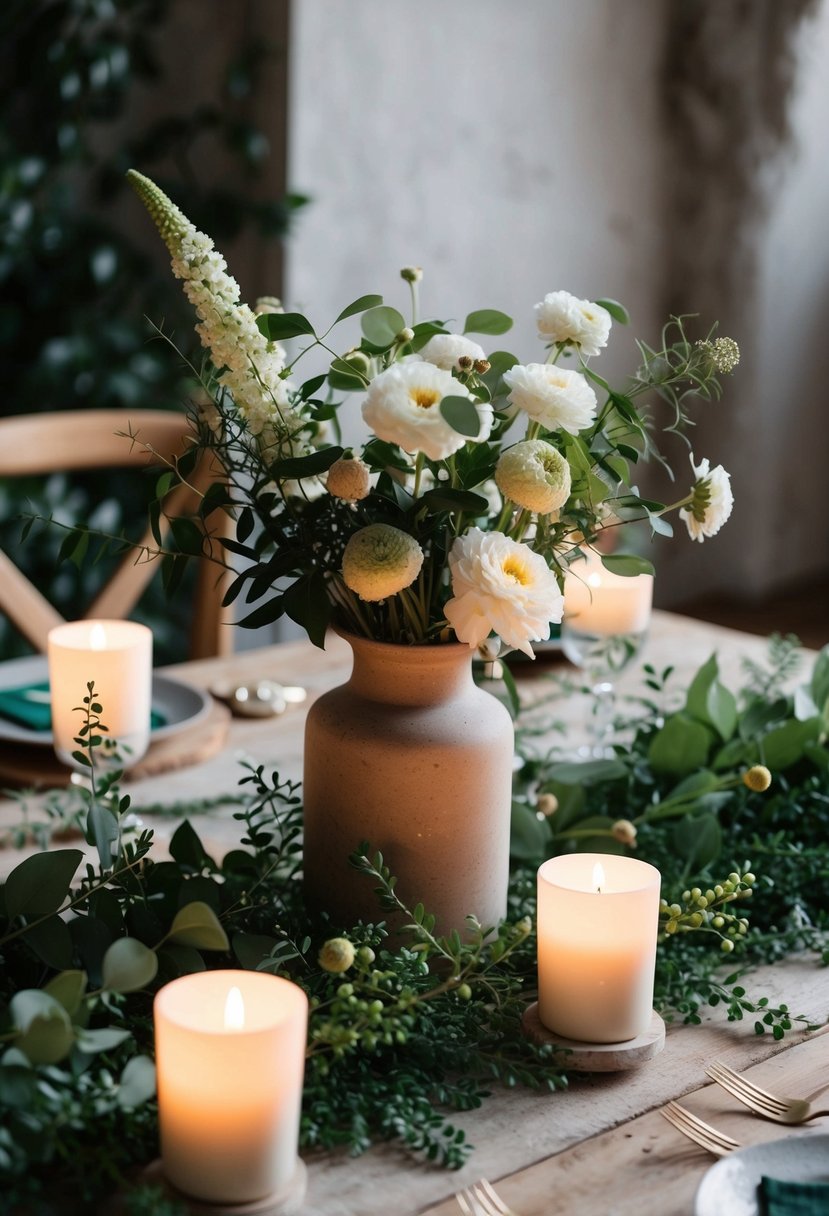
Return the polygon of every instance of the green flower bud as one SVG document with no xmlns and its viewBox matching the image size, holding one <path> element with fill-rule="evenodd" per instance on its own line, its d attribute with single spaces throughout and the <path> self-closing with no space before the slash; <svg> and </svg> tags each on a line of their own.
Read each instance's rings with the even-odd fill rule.
<svg viewBox="0 0 829 1216">
<path fill-rule="evenodd" d="M 750 872 L 743 875 L 742 882 L 749 886 L 753 885 L 756 881 L 756 876 Z"/>
<path fill-rule="evenodd" d="M 370 947 L 364 946 L 357 951 L 356 957 L 359 966 L 366 968 L 374 962 L 376 957 L 374 952 Z"/>
<path fill-rule="evenodd" d="M 423 276 L 422 268 L 413 266 L 407 266 L 400 269 L 400 275 L 403 280 L 410 283 L 416 283 L 421 281 Z"/>
<path fill-rule="evenodd" d="M 463 1001 L 470 1001 L 472 994 L 471 987 L 466 983 L 461 983 L 456 990 L 458 998 Z"/>
<path fill-rule="evenodd" d="M 339 974 L 348 970 L 354 963 L 355 953 L 353 944 L 346 938 L 334 938 L 325 942 L 318 955 L 318 963 L 322 969 L 332 974 Z"/>
<path fill-rule="evenodd" d="M 728 939 L 724 939 L 721 943 L 721 950 L 726 953 L 732 952 L 734 948 L 734 942 Z"/>
</svg>

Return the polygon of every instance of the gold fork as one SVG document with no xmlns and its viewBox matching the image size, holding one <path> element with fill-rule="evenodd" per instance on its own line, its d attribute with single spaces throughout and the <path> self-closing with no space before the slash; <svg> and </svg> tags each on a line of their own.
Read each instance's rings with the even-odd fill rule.
<svg viewBox="0 0 829 1216">
<path fill-rule="evenodd" d="M 482 1178 L 479 1182 L 456 1193 L 455 1198 L 465 1216 L 517 1216 L 513 1209 L 509 1208 L 486 1179 Z"/>
<path fill-rule="evenodd" d="M 658 1112 L 681 1133 L 714 1155 L 723 1156 L 740 1147 L 739 1143 L 724 1133 L 720 1132 L 676 1102 L 671 1101 Z"/>
<path fill-rule="evenodd" d="M 787 1098 L 765 1090 L 721 1062 L 714 1062 L 706 1070 L 708 1076 L 739 1101 L 767 1120 L 788 1125 L 799 1124 L 820 1116 L 829 1115 L 829 1109 L 813 1109 L 811 1101 L 829 1087 L 824 1086 L 806 1099 Z"/>
</svg>

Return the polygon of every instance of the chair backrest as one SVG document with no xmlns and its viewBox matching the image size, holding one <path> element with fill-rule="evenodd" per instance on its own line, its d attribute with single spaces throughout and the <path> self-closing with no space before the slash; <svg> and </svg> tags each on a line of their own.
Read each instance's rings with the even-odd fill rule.
<svg viewBox="0 0 829 1216">
<path fill-rule="evenodd" d="M 0 418 L 0 477 L 15 477 L 102 468 L 153 467 L 185 453 L 192 434 L 186 415 L 156 410 L 90 410 L 53 412 Z M 220 606 L 227 582 L 217 565 L 204 557 L 199 563 L 192 622 L 190 655 L 193 659 L 229 653 L 233 647 L 229 617 Z M 48 631 L 64 619 L 1 549 L 0 554 L 0 609 L 39 651 L 45 652 Z M 88 618 L 123 618 L 131 611 L 157 567 L 155 561 L 136 562 L 135 554 L 127 553 L 117 570 L 83 615 Z M 165 499 L 165 515 L 183 513 L 195 508 L 197 495 L 187 486 L 179 485 Z M 206 486 L 211 473 L 204 457 L 190 480 L 195 488 Z M 217 537 L 226 534 L 230 520 L 222 511 L 211 518 L 211 533 Z M 156 546 L 150 528 L 138 544 Z"/>
</svg>

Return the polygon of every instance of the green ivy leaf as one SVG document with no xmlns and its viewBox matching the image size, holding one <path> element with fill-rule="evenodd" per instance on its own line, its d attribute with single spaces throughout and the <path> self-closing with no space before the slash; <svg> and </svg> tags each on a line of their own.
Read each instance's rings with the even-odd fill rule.
<svg viewBox="0 0 829 1216">
<path fill-rule="evenodd" d="M 513 319 L 506 314 L 498 310 L 490 309 L 484 309 L 471 312 L 466 319 L 463 332 L 491 335 L 499 335 L 507 332 L 513 327 Z"/>
<path fill-rule="evenodd" d="M 166 937 L 168 941 L 207 950 L 227 951 L 229 947 L 227 936 L 214 911 L 202 901 L 195 901 L 179 910 Z"/>
<path fill-rule="evenodd" d="M 127 993 L 147 987 L 156 976 L 158 965 L 155 953 L 136 938 L 125 937 L 117 940 L 110 945 L 103 957 L 102 970 L 102 985 L 104 989 L 114 992 Z"/>
<path fill-rule="evenodd" d="M 10 872 L 3 889 L 6 911 L 10 921 L 21 915 L 31 918 L 56 912 L 62 905 L 69 891 L 72 879 L 84 855 L 78 848 L 37 853 L 23 861 Z"/>
<path fill-rule="evenodd" d="M 474 403 L 469 397 L 455 396 L 446 396 L 441 401 L 439 407 L 441 415 L 448 424 L 459 434 L 472 438 L 477 438 L 481 429 L 481 420 Z"/>
<path fill-rule="evenodd" d="M 334 323 L 335 324 L 354 315 L 382 305 L 383 299 L 382 295 L 368 294 L 358 298 L 340 312 Z"/>
<path fill-rule="evenodd" d="M 362 331 L 366 339 L 374 345 L 383 349 L 389 347 L 406 326 L 405 318 L 394 308 L 387 306 L 374 307 L 363 313 L 361 324 Z"/>
</svg>

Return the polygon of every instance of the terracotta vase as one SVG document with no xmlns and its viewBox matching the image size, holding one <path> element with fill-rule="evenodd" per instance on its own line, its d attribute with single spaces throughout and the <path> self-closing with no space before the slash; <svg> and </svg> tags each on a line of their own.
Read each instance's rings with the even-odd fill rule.
<svg viewBox="0 0 829 1216">
<path fill-rule="evenodd" d="M 388 644 L 348 635 L 354 661 L 350 681 L 320 697 L 311 707 L 306 726 L 304 764 L 305 841 L 304 866 L 306 894 L 311 906 L 328 910 L 343 927 L 360 920 L 395 922 L 381 908 L 370 879 L 353 870 L 346 859 L 364 840 L 380 851 L 398 882 L 396 891 L 409 908 L 420 902 L 437 917 L 437 931 L 465 930 L 465 916 L 473 913 L 487 926 L 504 917 L 506 906 L 514 738 L 511 718 L 501 702 L 473 682 L 470 649 L 464 645 L 407 646 Z"/>
</svg>

